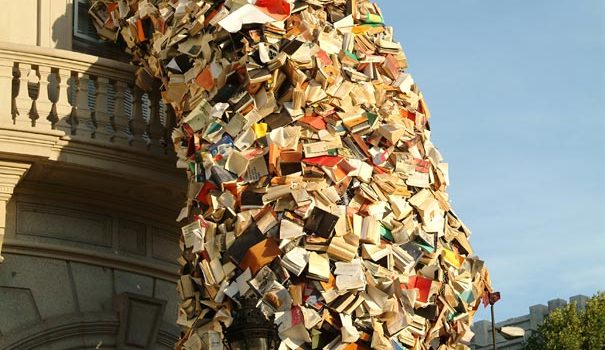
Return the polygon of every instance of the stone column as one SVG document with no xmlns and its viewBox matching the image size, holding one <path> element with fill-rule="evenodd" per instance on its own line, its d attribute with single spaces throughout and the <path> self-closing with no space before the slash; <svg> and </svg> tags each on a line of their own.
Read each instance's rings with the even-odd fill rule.
<svg viewBox="0 0 605 350">
<path fill-rule="evenodd" d="M 2 263 L 4 259 L 1 254 L 5 231 L 6 226 L 7 204 L 13 194 L 15 188 L 30 168 L 31 164 L 4 161 L 0 161 L 0 263 Z"/>
<path fill-rule="evenodd" d="M 576 303 L 576 307 L 577 311 L 580 311 L 585 309 L 587 302 L 590 298 L 586 296 L 582 295 L 578 295 L 570 297 L 570 303 Z"/>
<path fill-rule="evenodd" d="M 530 329 L 533 331 L 537 330 L 539 326 L 543 323 L 544 319 L 548 313 L 548 307 L 544 305 L 540 304 L 536 305 L 534 305 L 529 307 L 530 323 Z"/>
<path fill-rule="evenodd" d="M 549 313 L 552 312 L 557 309 L 565 307 L 567 305 L 567 301 L 563 299 L 557 298 L 558 299 L 549 300 L 548 303 L 548 311 Z"/>
</svg>

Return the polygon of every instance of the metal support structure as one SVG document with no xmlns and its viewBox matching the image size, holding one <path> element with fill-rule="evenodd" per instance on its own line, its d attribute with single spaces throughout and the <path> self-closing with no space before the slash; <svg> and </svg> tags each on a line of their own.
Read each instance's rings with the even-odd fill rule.
<svg viewBox="0 0 605 350">
<path fill-rule="evenodd" d="M 234 319 L 232 324 L 225 332 L 225 339 L 228 350 L 254 350 L 258 349 L 267 350 L 276 350 L 280 343 L 278 334 L 272 318 L 267 318 L 263 313 L 258 306 L 258 299 L 254 297 L 245 297 L 240 300 L 241 305 L 234 312 Z"/>
<path fill-rule="evenodd" d="M 490 300 L 491 312 L 491 316 L 492 334 L 493 346 L 493 350 L 497 350 L 496 341 L 496 333 L 495 324 L 494 307 L 494 303 L 491 302 L 491 300 Z"/>
</svg>

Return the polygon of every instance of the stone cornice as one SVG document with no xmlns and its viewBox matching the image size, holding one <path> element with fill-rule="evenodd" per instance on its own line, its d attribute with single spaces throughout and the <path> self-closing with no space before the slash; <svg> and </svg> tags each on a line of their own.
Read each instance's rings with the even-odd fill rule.
<svg viewBox="0 0 605 350">
<path fill-rule="evenodd" d="M 152 261 L 148 259 L 134 258 L 103 253 L 97 251 L 61 245 L 57 245 L 38 242 L 31 242 L 20 240 L 6 239 L 5 243 L 4 252 L 8 253 L 68 260 L 117 269 L 136 273 L 173 282 L 178 279 L 178 267 L 174 265 Z"/>
<path fill-rule="evenodd" d="M 13 59 L 18 56 L 20 62 L 38 65 L 47 65 L 53 67 L 81 71 L 104 76 L 117 80 L 130 82 L 134 79 L 132 75 L 137 67 L 129 64 L 113 60 L 85 54 L 71 51 L 5 42 L 0 42 L 0 61 L 3 59 Z"/>
</svg>

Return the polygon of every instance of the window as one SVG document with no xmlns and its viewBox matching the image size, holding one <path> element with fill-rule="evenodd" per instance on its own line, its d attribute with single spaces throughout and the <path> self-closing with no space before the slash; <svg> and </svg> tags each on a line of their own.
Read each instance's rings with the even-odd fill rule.
<svg viewBox="0 0 605 350">
<path fill-rule="evenodd" d="M 130 58 L 117 43 L 101 40 L 97 35 L 91 19 L 88 13 L 90 6 L 90 0 L 74 0 L 73 33 L 72 49 L 75 51 L 102 57 L 128 62 Z"/>
</svg>

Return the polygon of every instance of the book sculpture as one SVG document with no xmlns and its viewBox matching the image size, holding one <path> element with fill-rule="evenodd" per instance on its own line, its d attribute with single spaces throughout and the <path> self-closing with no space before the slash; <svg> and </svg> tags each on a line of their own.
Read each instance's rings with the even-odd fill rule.
<svg viewBox="0 0 605 350">
<path fill-rule="evenodd" d="M 464 349 L 473 336 L 470 327 L 474 314 L 489 286 L 489 276 L 483 262 L 474 256 L 468 241 L 470 233 L 451 208 L 446 191 L 449 167 L 430 139 L 430 110 L 407 68 L 406 57 L 375 3 L 362 0 L 228 0 L 224 1 L 178 0 L 102 0 L 93 2 L 90 13 L 100 37 L 122 44 L 139 68 L 135 83 L 144 90 L 160 89 L 164 103 L 171 108 L 179 124 L 172 134 L 178 167 L 186 171 L 189 181 L 189 196 L 178 220 L 183 223 L 180 262 L 182 275 L 177 288 L 181 298 L 177 323 L 183 330 L 177 349 L 223 349 L 223 336 L 243 300 L 254 296 L 257 308 L 276 324 L 281 349 Z"/>
</svg>

